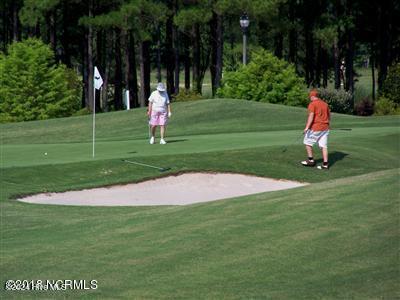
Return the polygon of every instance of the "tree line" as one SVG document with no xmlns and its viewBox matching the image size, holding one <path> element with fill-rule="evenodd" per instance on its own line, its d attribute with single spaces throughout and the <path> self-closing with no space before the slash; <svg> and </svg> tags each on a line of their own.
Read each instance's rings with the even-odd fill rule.
<svg viewBox="0 0 400 300">
<path fill-rule="evenodd" d="M 144 0 L 2 0 L 0 6 L 1 11 L 0 28 L 0 48 L 4 53 L 12 42 L 36 36 L 49 44 L 59 62 L 77 70 L 82 77 L 83 85 L 82 106 L 92 110 L 94 65 L 99 67 L 105 84 L 99 95 L 99 106 L 104 110 L 123 109 L 123 89 L 129 90 L 131 97 L 131 107 L 144 107 L 150 94 L 151 71 L 155 70 L 158 81 L 164 80 L 171 95 L 179 94 L 181 87 L 201 94 L 205 74 L 208 69 L 211 75 L 212 92 L 214 96 L 221 83 L 224 70 L 236 70 L 241 62 L 241 50 L 242 32 L 239 25 L 239 18 L 245 13 L 249 16 L 250 22 L 248 33 L 250 49 L 264 48 L 293 64 L 297 73 L 304 78 L 307 86 L 326 87 L 331 79 L 336 89 L 343 88 L 352 93 L 356 78 L 355 65 L 360 64 L 370 67 L 373 79 L 372 97 L 386 79 L 389 66 L 400 59 L 400 2 L 390 0 L 370 1 L 350 0 Z M 162 77 L 162 70 L 166 70 L 166 78 Z M 183 72 L 183 83 L 179 81 Z M 374 86 L 377 77 L 378 87 Z"/>
</svg>

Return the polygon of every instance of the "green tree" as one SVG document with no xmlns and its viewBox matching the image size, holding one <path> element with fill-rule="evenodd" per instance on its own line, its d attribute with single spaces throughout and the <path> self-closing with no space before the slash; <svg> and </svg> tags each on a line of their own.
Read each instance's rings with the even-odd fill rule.
<svg viewBox="0 0 400 300">
<path fill-rule="evenodd" d="M 388 75 L 387 76 L 380 91 L 380 94 L 384 97 L 390 100 L 398 105 L 400 105 L 400 63 L 399 63 L 392 65 L 389 69 Z"/>
<path fill-rule="evenodd" d="M 304 80 L 296 75 L 295 71 L 293 66 L 264 50 L 257 53 L 253 54 L 251 62 L 247 65 L 241 67 L 238 71 L 225 73 L 222 83 L 222 87 L 218 91 L 218 95 L 222 97 L 244 99 L 264 102 L 277 103 L 281 103 L 286 105 L 299 106 L 305 106 L 307 102 Z"/>
<path fill-rule="evenodd" d="M 81 84 L 77 75 L 74 71 L 68 69 L 63 65 L 56 65 L 54 61 L 54 55 L 49 46 L 36 39 L 29 39 L 22 42 L 16 42 L 9 46 L 7 55 L 0 55 L 0 122 L 6 122 L 25 121 L 70 116 L 80 108 Z"/>
</svg>

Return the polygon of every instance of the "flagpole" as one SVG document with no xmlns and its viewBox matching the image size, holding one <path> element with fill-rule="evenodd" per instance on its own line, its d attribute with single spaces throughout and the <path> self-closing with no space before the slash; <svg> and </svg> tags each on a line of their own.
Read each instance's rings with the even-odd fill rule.
<svg viewBox="0 0 400 300">
<path fill-rule="evenodd" d="M 92 154 L 93 159 L 95 156 L 95 115 L 96 105 L 95 101 L 96 95 L 96 88 L 94 83 L 93 86 L 93 92 L 94 90 L 93 97 L 93 137 Z"/>
<path fill-rule="evenodd" d="M 103 83 L 103 81 L 99 72 L 96 66 L 94 67 L 93 94 L 93 143 L 92 156 L 94 159 L 95 155 L 95 123 L 96 105 L 96 101 L 95 103 L 96 97 L 96 89 L 101 90 L 102 85 Z"/>
</svg>

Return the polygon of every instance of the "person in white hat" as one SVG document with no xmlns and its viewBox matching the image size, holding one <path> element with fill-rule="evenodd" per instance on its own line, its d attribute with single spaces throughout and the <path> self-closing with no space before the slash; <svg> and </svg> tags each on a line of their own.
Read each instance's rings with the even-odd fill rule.
<svg viewBox="0 0 400 300">
<path fill-rule="evenodd" d="M 150 144 L 155 144 L 155 135 L 156 127 L 160 125 L 160 144 L 167 144 L 164 138 L 165 132 L 165 128 L 171 115 L 172 115 L 171 111 L 170 102 L 165 86 L 161 81 L 157 86 L 156 90 L 152 92 L 148 100 L 149 100 L 148 111 L 149 123 L 151 127 L 151 133 Z"/>
</svg>

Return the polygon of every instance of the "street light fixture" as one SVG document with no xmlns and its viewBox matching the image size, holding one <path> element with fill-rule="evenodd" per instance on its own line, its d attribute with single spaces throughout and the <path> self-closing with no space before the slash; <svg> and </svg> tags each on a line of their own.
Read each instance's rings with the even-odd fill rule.
<svg viewBox="0 0 400 300">
<path fill-rule="evenodd" d="M 247 13 L 245 13 L 241 16 L 240 21 L 240 25 L 242 29 L 243 35 L 243 65 L 246 65 L 247 63 L 247 32 L 250 21 L 247 15 Z"/>
</svg>

